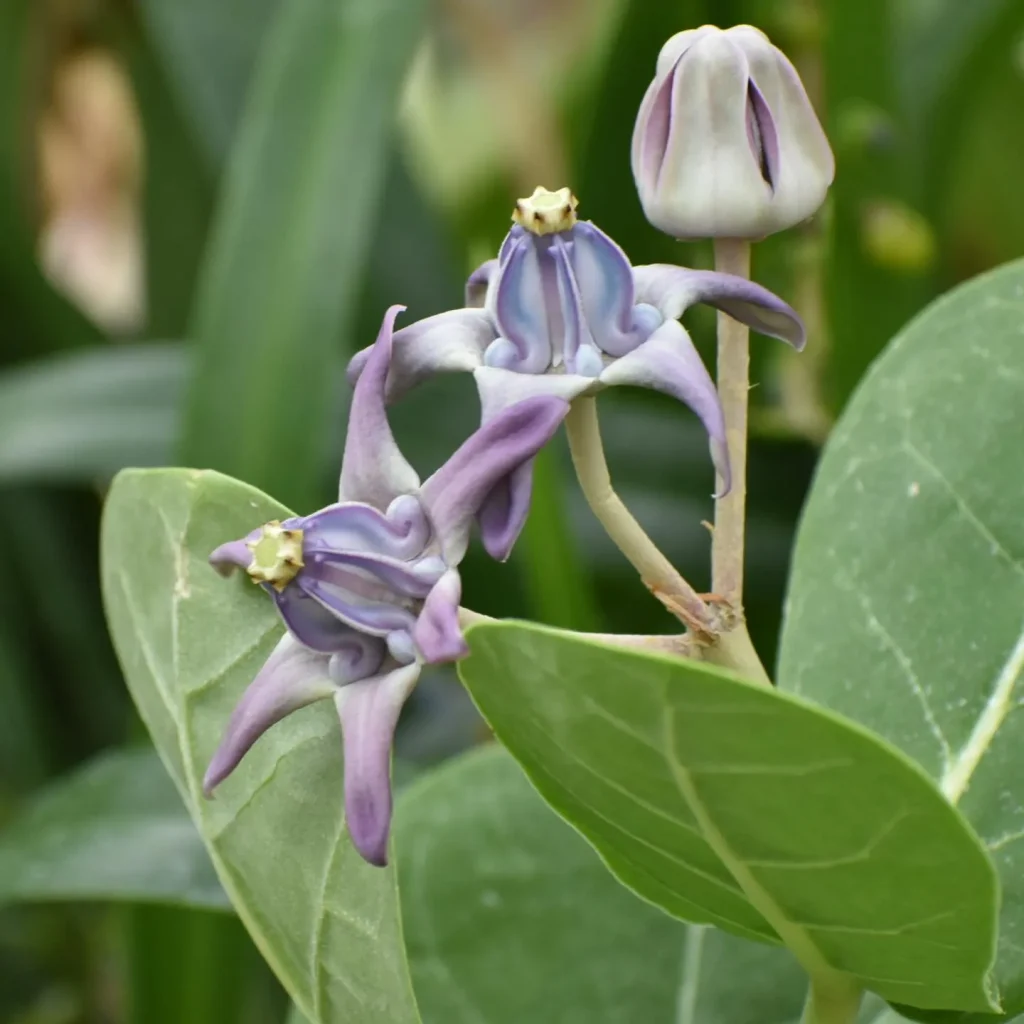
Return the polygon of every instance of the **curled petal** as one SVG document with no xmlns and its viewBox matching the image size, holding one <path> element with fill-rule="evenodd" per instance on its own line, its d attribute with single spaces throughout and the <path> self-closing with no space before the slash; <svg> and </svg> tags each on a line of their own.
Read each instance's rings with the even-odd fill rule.
<svg viewBox="0 0 1024 1024">
<path fill-rule="evenodd" d="M 339 500 L 364 502 L 379 509 L 386 509 L 396 496 L 415 492 L 419 484 L 418 476 L 399 450 L 388 423 L 385 407 L 385 385 L 391 358 L 393 325 L 396 317 L 405 307 L 396 305 L 388 308 L 375 344 L 356 385 L 351 406 L 339 488 Z"/>
<path fill-rule="evenodd" d="M 491 281 L 498 270 L 499 260 L 495 258 L 486 261 L 473 271 L 467 280 L 465 288 L 465 306 L 470 307 L 481 308 L 485 307 L 488 288 Z"/>
<path fill-rule="evenodd" d="M 344 551 L 371 552 L 399 559 L 410 559 L 422 552 L 430 538 L 430 526 L 425 513 L 417 498 L 410 494 L 397 497 L 384 512 L 364 503 L 352 502 L 334 504 L 302 519 L 296 524 L 304 531 L 303 548 L 305 553 L 310 554 Z"/>
<path fill-rule="evenodd" d="M 554 352 L 552 340 L 549 333 L 548 312 L 558 306 L 558 293 L 553 264 L 548 256 L 542 259 L 540 244 L 526 232 L 514 239 L 502 260 L 502 267 L 496 287 L 495 312 L 499 333 L 505 344 L 493 347 L 491 356 L 484 354 L 487 364 L 515 370 L 520 373 L 541 374 L 551 366 Z"/>
<path fill-rule="evenodd" d="M 353 629 L 302 589 L 298 582 L 294 582 L 280 592 L 269 586 L 264 588 L 273 598 L 280 614 L 290 632 L 307 648 L 322 653 L 332 653 L 341 649 L 350 641 Z"/>
<path fill-rule="evenodd" d="M 729 490 L 731 480 L 726 443 L 724 417 L 717 390 L 687 332 L 676 320 L 667 320 L 637 349 L 612 363 L 602 374 L 601 383 L 608 385 L 635 385 L 664 392 L 686 404 L 698 415 L 709 436 L 712 458 L 721 480 L 720 496 Z"/>
<path fill-rule="evenodd" d="M 286 633 L 246 691 L 231 716 L 223 737 L 209 765 L 203 781 L 203 792 L 207 797 L 230 774 L 261 735 L 289 714 L 315 701 L 333 694 L 335 689 L 328 676 L 328 657 L 308 650 Z"/>
<path fill-rule="evenodd" d="M 257 528 L 244 538 L 225 543 L 217 547 L 210 555 L 208 559 L 211 566 L 222 576 L 229 576 L 237 569 L 245 570 L 251 564 L 253 556 L 251 549 L 247 546 L 249 542 L 258 538 L 261 532 L 261 528 Z"/>
<path fill-rule="evenodd" d="M 450 567 L 457 566 L 465 553 L 472 521 L 496 486 L 521 465 L 531 459 L 552 436 L 568 411 L 568 405 L 564 400 L 548 395 L 537 395 L 511 406 L 483 424 L 422 487 L 421 497 L 437 533 L 445 560 Z"/>
<path fill-rule="evenodd" d="M 603 366 L 600 350 L 596 346 L 584 309 L 568 246 L 563 239 L 554 235 L 550 251 L 555 263 L 562 324 L 562 358 L 567 373 L 576 374 L 593 378 L 599 375 Z"/>
<path fill-rule="evenodd" d="M 444 561 L 434 555 L 411 560 L 396 559 L 370 552 L 328 551 L 309 556 L 299 582 L 301 586 L 308 577 L 343 586 L 341 580 L 352 578 L 353 598 L 376 596 L 375 591 L 380 591 L 385 598 L 391 594 L 401 598 L 423 599 L 446 569 Z"/>
<path fill-rule="evenodd" d="M 470 372 L 483 363 L 483 351 L 498 336 L 493 320 L 486 310 L 466 308 L 445 312 L 416 322 L 396 332 L 393 339 L 390 369 L 387 377 L 386 398 L 388 402 L 396 401 L 418 384 L 437 373 L 450 372 Z M 369 347 L 356 354 L 350 362 L 347 373 L 350 383 L 356 384 L 365 368 L 373 348 Z"/>
<path fill-rule="evenodd" d="M 632 268 L 625 254 L 613 240 L 589 222 L 579 222 L 573 230 L 572 261 L 585 315 L 596 343 L 600 349 L 612 356 L 620 356 L 636 347 L 651 332 L 639 326 L 634 320 L 635 301 Z"/>
<path fill-rule="evenodd" d="M 637 302 L 650 304 L 658 309 L 666 319 L 678 319 L 687 308 L 698 303 L 709 304 L 759 332 L 786 341 L 799 351 L 804 347 L 806 336 L 804 325 L 798 314 L 786 303 L 764 287 L 739 276 L 712 271 L 694 270 L 666 264 L 633 267 Z"/>
<path fill-rule="evenodd" d="M 413 664 L 342 687 L 334 695 L 342 727 L 344 743 L 344 780 L 346 824 L 354 846 L 365 860 L 377 866 L 386 866 L 392 807 L 390 758 L 394 732 L 402 707 L 415 685 L 420 672 L 419 665 Z"/>
<path fill-rule="evenodd" d="M 384 637 L 394 630 L 411 630 L 415 616 L 390 587 L 370 579 L 357 568 L 319 560 L 306 566 L 293 585 L 284 592 L 298 588 L 338 620 L 357 630 L 375 637 Z"/>
<path fill-rule="evenodd" d="M 427 598 L 413 631 L 413 639 L 424 661 L 428 664 L 456 661 L 470 652 L 459 625 L 458 615 L 461 596 L 461 581 L 457 570 L 452 569 L 447 571 L 433 588 Z"/>
<path fill-rule="evenodd" d="M 529 514 L 532 496 L 532 481 L 534 460 L 530 459 L 511 472 L 493 488 L 484 501 L 476 517 L 485 551 L 498 562 L 507 561 Z"/>
</svg>

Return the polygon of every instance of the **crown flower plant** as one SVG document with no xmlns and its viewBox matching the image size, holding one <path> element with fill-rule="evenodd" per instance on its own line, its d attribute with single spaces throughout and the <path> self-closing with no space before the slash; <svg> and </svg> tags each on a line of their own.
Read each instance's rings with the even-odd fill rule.
<svg viewBox="0 0 1024 1024">
<path fill-rule="evenodd" d="M 243 538 L 224 543 L 210 555 L 210 563 L 225 575 L 241 569 L 272 598 L 288 630 L 235 709 L 203 782 L 208 795 L 230 774 L 262 733 L 292 712 L 321 699 L 334 698 L 340 717 L 345 745 L 345 802 L 349 832 L 358 851 L 373 864 L 385 863 L 391 814 L 390 765 L 391 739 L 402 707 L 425 665 L 455 661 L 468 653 L 458 620 L 461 584 L 457 568 L 465 553 L 474 516 L 486 497 L 550 438 L 564 415 L 565 402 L 554 396 L 538 396 L 510 406 L 470 437 L 439 470 L 422 483 L 397 447 L 384 410 L 384 384 L 390 358 L 393 323 L 403 306 L 389 309 L 353 396 L 337 503 L 307 516 L 266 524 Z"/>
<path fill-rule="evenodd" d="M 409 3 L 374 5 L 366 18 L 336 17 L 335 4 L 292 4 L 248 104 L 268 104 L 227 175 L 228 199 L 198 300 L 178 467 L 123 469 L 110 484 L 102 517 L 102 597 L 123 676 L 156 748 L 125 751 L 70 782 L 77 803 L 67 836 L 87 838 L 84 870 L 66 841 L 52 857 L 56 798 L 0 829 L 0 895 L 105 891 L 121 882 L 94 851 L 110 849 L 131 898 L 233 909 L 293 1002 L 287 1019 L 315 1024 L 413 1024 L 436 1020 L 640 1022 L 853 1024 L 920 1020 L 1024 1024 L 1024 744 L 1024 534 L 1016 425 L 1024 408 L 1020 344 L 1024 263 L 995 270 L 917 312 L 886 352 L 870 338 L 904 285 L 865 250 L 846 258 L 861 179 L 841 146 L 837 215 L 816 220 L 837 170 L 822 125 L 847 117 L 818 94 L 855 15 L 833 4 L 786 21 L 794 62 L 755 27 L 680 26 L 659 48 L 631 7 L 615 60 L 598 60 L 604 97 L 653 72 L 626 152 L 613 104 L 594 102 L 585 162 L 533 57 L 554 40 L 563 63 L 606 35 L 574 10 L 466 21 L 460 4 L 432 13 L 424 36 Z M 459 127 L 480 178 L 440 177 L 445 147 L 384 178 L 393 136 L 429 108 Z M 586 195 L 618 195 L 609 167 L 630 159 L 639 202 L 617 207 L 619 243 L 586 216 Z M 461 113 L 447 67 L 454 55 L 467 88 L 493 89 L 491 125 Z M 465 261 L 465 294 L 441 306 L 445 270 L 423 265 L 448 245 Z M 13 567 L 17 575 L 61 519 L 28 515 Z M 93 356 L 75 352 L 26 387 L 73 386 Z M 645 244 L 667 252 L 680 239 L 708 242 L 692 260 L 642 263 Z M 138 374 L 181 364 L 178 344 L 137 353 Z M 628 484 L 619 497 L 604 453 L 599 402 Z M 340 470 L 331 445 L 340 393 L 350 397 Z M 715 309 L 715 339 L 687 331 L 695 305 Z M 122 852 L 157 824 L 173 841 L 140 843 L 138 868 Z M 768 347 L 751 374 L 749 331 L 784 341 Z M 481 226 L 511 207 L 507 223 L 477 253 Z M 149 800 L 169 772 L 182 807 Z M 779 231 L 753 267 L 780 295 L 751 279 L 752 245 Z M 746 504 L 748 444 L 757 484 L 749 529 Z M 579 165 L 581 202 L 564 186 L 566 167 Z M 693 415 L 692 432 L 673 444 L 673 421 Z M 494 210 L 496 182 L 516 185 Z"/>
</svg>

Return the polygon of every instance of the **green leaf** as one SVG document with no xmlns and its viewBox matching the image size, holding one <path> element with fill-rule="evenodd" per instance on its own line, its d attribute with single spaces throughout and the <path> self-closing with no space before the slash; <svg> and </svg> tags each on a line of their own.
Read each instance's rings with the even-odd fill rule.
<svg viewBox="0 0 1024 1024">
<path fill-rule="evenodd" d="M 123 900 L 177 904 L 222 910 L 229 907 L 196 829 L 158 757 L 150 748 L 107 753 L 33 797 L 0 834 L 0 902 L 28 901 Z"/>
<path fill-rule="evenodd" d="M 290 512 L 258 491 L 211 471 L 125 471 L 114 480 L 107 503 L 102 534 L 104 599 L 113 639 L 134 699 L 206 843 L 218 875 L 239 916 L 290 995 L 316 1024 L 371 1019 L 396 1024 L 419 1021 L 403 953 L 394 870 L 372 868 L 359 858 L 346 835 L 342 810 L 341 742 L 334 709 L 321 703 L 298 713 L 261 740 L 211 802 L 201 798 L 201 777 L 231 710 L 282 633 L 272 602 L 244 579 L 222 579 L 207 565 L 207 555 L 216 545 Z"/>
<path fill-rule="evenodd" d="M 254 67 L 270 24 L 284 0 L 221 0 L 212 4 L 202 0 L 139 0 L 139 7 L 151 38 L 161 54 L 168 74 L 204 145 L 212 164 L 219 165 L 224 161 L 233 141 Z"/>
<path fill-rule="evenodd" d="M 937 302 L 902 332 L 865 380 L 827 445 L 799 533 L 780 660 L 779 685 L 869 725 L 918 760 L 973 823 L 995 860 L 1002 881 L 1003 905 L 996 977 L 1007 1013 L 1024 1011 L 1024 773 L 1024 718 L 1019 711 L 1024 693 L 1024 478 L 1020 471 L 1020 420 L 1024 397 L 1020 331 L 1024 316 L 1024 262 L 1016 262 L 973 281 Z"/>
<path fill-rule="evenodd" d="M 286 0 L 272 27 L 247 103 L 199 289 L 194 325 L 199 363 L 185 424 L 184 458 L 242 476 L 303 508 L 316 506 L 318 472 L 332 409 L 338 344 L 354 314 L 384 180 L 394 106 L 420 28 L 426 0 Z"/>
<path fill-rule="evenodd" d="M 689 928 L 632 895 L 613 879 L 590 846 L 545 805 L 508 752 L 494 745 L 467 753 L 413 783 L 397 801 L 396 824 L 405 929 L 413 977 L 426 1020 L 451 1024 L 518 1024 L 527 1020 L 609 1024 L 657 1023 L 743 1024 L 751 1006 L 757 1006 L 761 1024 L 782 1024 L 800 1015 L 807 978 L 784 949 L 742 941 L 712 929 Z"/>
<path fill-rule="evenodd" d="M 995 928 L 996 886 L 992 868 L 973 833 L 917 766 L 865 730 L 803 701 L 744 681 L 706 665 L 616 648 L 523 623 L 486 623 L 469 631 L 473 656 L 461 666 L 464 680 L 483 714 L 547 800 L 591 841 L 621 881 L 679 918 L 715 924 L 742 936 L 786 943 L 810 973 L 839 986 L 847 974 L 888 998 L 932 1006 L 983 1010 L 991 1006 L 985 982 Z"/>
<path fill-rule="evenodd" d="M 73 481 L 92 484 L 128 465 L 153 465 L 167 462 L 178 430 L 178 407 L 188 369 L 187 355 L 180 344 L 102 346 L 53 357 L 0 373 L 0 481 L 24 480 Z"/>
</svg>

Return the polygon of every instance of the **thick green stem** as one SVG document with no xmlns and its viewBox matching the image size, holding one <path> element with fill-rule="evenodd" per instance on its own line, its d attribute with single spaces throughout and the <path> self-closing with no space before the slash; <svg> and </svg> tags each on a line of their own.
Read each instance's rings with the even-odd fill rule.
<svg viewBox="0 0 1024 1024">
<path fill-rule="evenodd" d="M 731 488 L 727 494 L 716 500 L 712 555 L 712 590 L 739 613 L 742 609 L 745 529 L 746 472 L 749 384 L 749 328 L 721 311 L 718 315 L 718 388 L 725 416 L 726 438 L 732 474 Z M 750 242 L 736 239 L 716 239 L 715 244 L 715 270 L 747 278 L 750 274 Z M 722 489 L 723 481 L 719 478 L 718 489 Z"/>
<path fill-rule="evenodd" d="M 801 1020 L 801 1024 L 855 1024 L 863 996 L 863 990 L 851 980 L 844 979 L 840 982 L 830 978 L 827 983 L 817 982 L 812 978 L 808 997 Z"/>
</svg>

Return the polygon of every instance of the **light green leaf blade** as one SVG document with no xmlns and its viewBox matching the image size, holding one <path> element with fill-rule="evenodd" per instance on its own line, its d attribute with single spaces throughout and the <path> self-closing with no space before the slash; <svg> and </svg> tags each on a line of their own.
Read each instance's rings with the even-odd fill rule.
<svg viewBox="0 0 1024 1024">
<path fill-rule="evenodd" d="M 997 978 L 1007 1013 L 1024 1011 L 1024 714 L 1024 477 L 1020 470 L 1021 419 L 1024 408 L 1024 263 L 1016 262 L 969 283 L 933 305 L 903 331 L 869 374 L 828 443 L 799 533 L 780 658 L 779 685 L 868 724 L 919 761 L 972 822 L 992 854 L 1002 879 L 1003 897 Z"/>
<path fill-rule="evenodd" d="M 262 522 L 292 514 L 261 492 L 216 473 L 185 470 L 125 471 L 114 480 L 106 507 L 102 537 L 104 598 L 114 642 L 133 697 L 204 838 L 219 877 L 244 923 L 291 996 L 316 1024 L 372 1019 L 395 1024 L 418 1021 L 403 951 L 394 870 L 370 868 L 359 858 L 344 832 L 341 747 L 334 709 L 320 704 L 289 717 L 287 726 L 269 731 L 210 802 L 202 799 L 199 781 L 232 708 L 280 636 L 281 628 L 271 602 L 243 579 L 223 580 L 208 567 L 207 555 L 218 543 L 243 535 Z"/>
<path fill-rule="evenodd" d="M 285 0 L 271 28 L 247 101 L 201 279 L 194 320 L 198 366 L 185 420 L 183 457 L 270 488 L 300 508 L 317 506 L 320 460 L 327 442 L 342 334 L 351 322 L 367 263 L 377 204 L 383 189 L 395 104 L 426 8 L 425 0 Z"/>
<path fill-rule="evenodd" d="M 127 465 L 153 465 L 167 461 L 178 432 L 178 409 L 188 371 L 187 354 L 179 343 L 104 346 L 53 356 L 0 373 L 0 481 L 30 480 L 95 482 L 97 477 L 107 477 Z"/>
<path fill-rule="evenodd" d="M 33 797 L 0 833 L 0 902 L 104 900 L 168 903 L 206 909 L 226 910 L 230 908 L 198 833 L 157 755 L 150 748 L 109 752 Z"/>
<path fill-rule="evenodd" d="M 857 726 L 795 698 L 743 681 L 704 664 L 613 648 L 544 628 L 515 623 L 486 623 L 470 630 L 472 657 L 462 664 L 463 679 L 484 715 L 547 800 L 591 841 L 617 876 L 641 895 L 687 921 L 713 923 L 742 936 L 772 940 L 781 934 L 806 969 L 826 979 L 837 970 L 891 999 L 932 1006 L 985 1010 L 991 1005 L 985 983 L 995 925 L 996 883 L 990 863 L 973 833 L 914 764 Z"/>
</svg>

